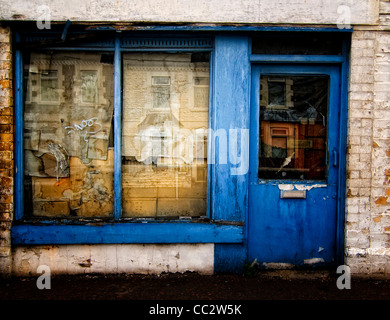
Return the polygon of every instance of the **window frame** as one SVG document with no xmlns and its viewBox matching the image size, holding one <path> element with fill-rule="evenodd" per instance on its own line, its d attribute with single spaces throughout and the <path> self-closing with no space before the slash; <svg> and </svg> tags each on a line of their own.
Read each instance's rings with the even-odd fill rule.
<svg viewBox="0 0 390 320">
<path fill-rule="evenodd" d="M 25 42 L 42 41 L 43 35 L 32 37 L 15 31 L 15 41 L 17 48 L 14 55 L 15 85 L 15 199 L 14 223 L 11 232 L 13 244 L 67 244 L 142 243 L 243 243 L 243 226 L 219 223 L 215 223 L 211 218 L 210 206 L 211 164 L 207 164 L 207 219 L 163 219 L 122 218 L 122 175 L 121 171 L 122 125 L 123 84 L 122 79 L 122 54 L 126 52 L 210 52 L 209 121 L 209 128 L 212 128 L 211 114 L 213 108 L 212 101 L 213 91 L 212 82 L 213 62 L 214 54 L 213 37 L 209 35 L 189 35 L 165 36 L 135 35 L 123 33 L 111 33 L 109 38 L 92 43 L 88 42 L 69 47 L 63 44 L 53 47 L 48 46 L 44 49 L 57 50 L 88 51 L 104 52 L 108 51 L 114 53 L 114 112 L 113 116 L 114 140 L 114 201 L 113 218 L 107 221 L 100 218 L 63 219 L 57 218 L 29 219 L 24 216 L 23 197 L 24 172 L 23 167 L 24 155 L 23 144 L 24 76 L 23 53 L 29 49 L 23 50 L 23 35 Z M 53 35 L 49 33 L 49 42 Z"/>
</svg>

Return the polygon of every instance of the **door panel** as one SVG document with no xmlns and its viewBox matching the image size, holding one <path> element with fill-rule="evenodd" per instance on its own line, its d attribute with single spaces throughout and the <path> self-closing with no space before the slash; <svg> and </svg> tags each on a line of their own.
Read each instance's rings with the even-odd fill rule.
<svg viewBox="0 0 390 320">
<path fill-rule="evenodd" d="M 261 263 L 289 263 L 297 265 L 317 263 L 331 263 L 335 260 L 336 240 L 337 194 L 338 168 L 337 157 L 339 142 L 339 68 L 331 66 L 268 65 L 255 65 L 252 69 L 250 162 L 248 242 L 248 257 L 251 262 L 255 258 Z"/>
</svg>

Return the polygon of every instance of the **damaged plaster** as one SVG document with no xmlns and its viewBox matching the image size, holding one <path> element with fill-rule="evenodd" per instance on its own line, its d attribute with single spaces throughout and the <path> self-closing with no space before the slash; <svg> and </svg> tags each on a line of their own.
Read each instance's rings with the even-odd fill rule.
<svg viewBox="0 0 390 320">
<path fill-rule="evenodd" d="M 214 270 L 214 244 L 142 244 L 116 245 L 72 245 L 21 247 L 17 247 L 13 248 L 13 262 L 12 269 L 14 274 L 18 276 L 35 276 L 35 272 L 40 264 L 49 266 L 52 274 L 114 273 L 155 274 L 159 274 L 163 272 L 179 273 L 183 273 L 187 271 L 196 272 L 203 274 L 212 274 Z"/>
</svg>

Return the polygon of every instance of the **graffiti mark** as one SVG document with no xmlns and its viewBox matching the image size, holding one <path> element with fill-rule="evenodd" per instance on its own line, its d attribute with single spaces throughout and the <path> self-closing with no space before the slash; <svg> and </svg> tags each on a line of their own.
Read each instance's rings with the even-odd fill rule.
<svg viewBox="0 0 390 320">
<path fill-rule="evenodd" d="M 98 133 L 102 128 L 101 124 L 97 122 L 98 118 L 94 117 L 92 117 L 92 118 L 84 120 L 81 121 L 80 124 L 75 124 L 72 126 L 68 126 L 64 128 L 67 129 L 71 129 L 66 133 L 69 134 L 73 131 L 84 131 L 84 142 L 88 142 L 87 136 L 90 135 Z M 93 131 L 88 130 L 91 128 L 93 127 L 96 129 Z M 98 126 L 97 127 L 97 128 L 94 127 Z"/>
<path fill-rule="evenodd" d="M 55 170 L 56 173 L 57 183 L 59 182 L 59 176 L 62 175 L 69 176 L 69 155 L 66 149 L 62 146 L 53 142 L 48 142 L 47 145 L 48 149 L 54 156 L 57 162 Z"/>
</svg>

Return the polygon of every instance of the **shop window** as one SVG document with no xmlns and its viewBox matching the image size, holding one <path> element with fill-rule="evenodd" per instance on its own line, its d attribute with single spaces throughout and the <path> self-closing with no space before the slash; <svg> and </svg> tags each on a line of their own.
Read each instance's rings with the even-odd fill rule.
<svg viewBox="0 0 390 320">
<path fill-rule="evenodd" d="M 24 218 L 105 218 L 110 219 L 114 217 L 115 180 L 121 180 L 122 198 L 121 218 L 195 217 L 207 215 L 207 145 L 209 76 L 210 70 L 209 55 L 189 52 L 179 53 L 122 53 L 122 79 L 116 81 L 120 82 L 122 94 L 122 112 L 121 177 L 115 176 L 114 171 L 115 154 L 113 122 L 114 109 L 114 55 L 106 53 L 60 50 L 47 52 L 29 52 L 24 59 L 24 122 L 23 126 L 24 166 Z"/>
<path fill-rule="evenodd" d="M 113 111 L 113 64 L 101 63 L 101 53 L 58 52 L 54 53 L 32 53 L 26 57 L 25 70 L 27 90 L 30 94 L 26 96 L 24 110 L 24 174 L 25 212 L 35 217 L 89 217 L 93 216 L 108 217 L 113 214 L 113 148 L 109 144 Z"/>
<path fill-rule="evenodd" d="M 122 217 L 153 217 L 206 216 L 207 184 L 205 176 L 207 165 L 207 153 L 203 152 L 207 148 L 206 133 L 208 126 L 208 79 L 210 70 L 208 57 L 200 61 L 193 62 L 192 53 L 125 53 L 123 57 L 123 92 L 122 173 Z M 205 133 L 202 137 L 199 132 Z"/>
</svg>

